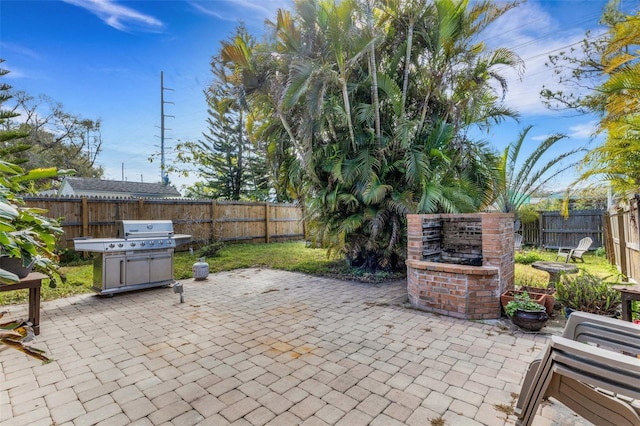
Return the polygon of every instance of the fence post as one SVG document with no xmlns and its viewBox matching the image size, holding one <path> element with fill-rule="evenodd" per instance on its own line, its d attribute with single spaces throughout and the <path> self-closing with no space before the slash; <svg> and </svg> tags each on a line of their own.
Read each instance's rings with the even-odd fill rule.
<svg viewBox="0 0 640 426">
<path fill-rule="evenodd" d="M 543 228 L 545 221 L 545 216 L 546 212 L 543 211 L 540 215 L 539 218 L 539 224 L 538 226 L 539 234 L 538 238 L 539 242 L 539 247 L 540 249 L 544 249 L 545 245 L 544 236 L 544 228 Z"/>
<path fill-rule="evenodd" d="M 622 208 L 619 208 L 617 217 L 619 246 L 620 258 L 620 264 L 621 274 L 626 277 L 628 276 L 627 263 L 627 259 L 626 240 L 624 222 L 624 212 Z"/>
<path fill-rule="evenodd" d="M 304 202 L 301 201 L 299 204 L 300 220 L 302 231 L 303 237 L 306 242 L 309 241 L 308 230 L 307 224 L 306 221 L 306 215 L 305 213 L 306 211 Z"/>
<path fill-rule="evenodd" d="M 603 246 L 605 249 L 605 254 L 608 261 L 610 265 L 616 265 L 615 252 L 615 247 L 613 239 L 613 234 L 611 220 L 612 222 L 612 217 L 608 211 L 603 212 Z"/>
<path fill-rule="evenodd" d="M 265 202 L 265 241 L 266 243 L 270 243 L 269 223 L 270 220 L 269 215 L 269 202 Z"/>
<path fill-rule="evenodd" d="M 216 240 L 215 229 L 215 223 L 216 219 L 215 216 L 216 212 L 216 208 L 217 202 L 214 198 L 211 202 L 211 209 L 210 213 L 211 219 L 210 225 L 211 223 L 211 230 L 209 240 L 213 242 L 214 241 Z"/>
<path fill-rule="evenodd" d="M 82 236 L 85 237 L 89 236 L 89 216 L 88 201 L 86 196 L 82 197 L 81 198 L 82 222 Z"/>
</svg>

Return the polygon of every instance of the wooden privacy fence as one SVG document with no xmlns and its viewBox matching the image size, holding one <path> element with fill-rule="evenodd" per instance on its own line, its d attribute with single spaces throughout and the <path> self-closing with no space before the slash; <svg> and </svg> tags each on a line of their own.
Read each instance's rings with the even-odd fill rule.
<svg viewBox="0 0 640 426">
<path fill-rule="evenodd" d="M 100 238 L 117 236 L 117 220 L 173 220 L 175 234 L 190 234 L 195 244 L 202 244 L 214 238 L 229 242 L 271 242 L 304 239 L 305 233 L 301 207 L 291 204 L 183 199 L 151 199 L 84 197 L 42 197 L 24 196 L 27 206 L 42 208 L 48 211 L 47 216 L 60 219 L 64 232 L 60 240 L 60 248 L 73 248 L 74 238 L 89 237 Z"/>
<path fill-rule="evenodd" d="M 562 247 L 576 247 L 581 239 L 585 237 L 589 237 L 594 241 L 590 249 L 596 249 L 604 246 L 604 231 L 603 210 L 596 209 L 594 210 L 571 210 L 568 218 L 563 218 L 558 211 L 548 211 L 540 212 L 538 221 L 533 223 L 523 224 L 522 228 L 523 242 L 525 244 L 551 249 L 556 249 Z"/>
<path fill-rule="evenodd" d="M 627 203 L 616 208 L 609 210 L 607 217 L 607 224 L 611 237 L 607 246 L 607 256 L 610 263 L 616 265 L 620 273 L 626 276 L 629 281 L 640 282 L 640 249 L 639 245 L 640 237 L 640 223 L 639 195 L 635 195 L 634 197 L 629 199 Z"/>
</svg>

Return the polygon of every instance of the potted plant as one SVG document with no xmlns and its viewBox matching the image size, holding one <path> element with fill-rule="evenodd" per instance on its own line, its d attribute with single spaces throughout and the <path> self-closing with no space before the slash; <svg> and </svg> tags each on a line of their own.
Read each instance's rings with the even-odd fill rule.
<svg viewBox="0 0 640 426">
<path fill-rule="evenodd" d="M 518 290 L 508 290 L 501 294 L 500 298 L 503 309 L 507 307 L 506 306 L 510 301 L 514 300 L 515 296 L 527 293 L 529 298 L 533 301 L 545 307 L 548 315 L 551 315 L 555 301 L 553 295 L 546 292 L 543 289 L 537 289 L 529 287 L 525 289 L 521 288 Z M 540 292 L 536 291 L 540 290 Z"/>
<path fill-rule="evenodd" d="M 570 276 L 564 275 L 556 287 L 556 299 L 565 309 L 567 317 L 571 311 L 576 310 L 613 317 L 617 314 L 621 301 L 621 293 L 605 281 L 610 277 L 602 278 L 583 270 L 577 275 Z"/>
<path fill-rule="evenodd" d="M 20 195 L 28 191 L 28 185 L 35 181 L 73 173 L 73 171 L 60 171 L 55 168 L 46 168 L 36 169 L 26 172 L 19 166 L 0 159 L 0 255 L 3 259 L 0 265 L 0 283 L 9 284 L 18 282 L 22 275 L 28 274 L 31 267 L 51 277 L 51 282 L 55 287 L 55 281 L 61 277 L 58 272 L 57 257 L 54 250 L 56 239 L 63 231 L 56 220 L 42 216 L 46 211 L 41 209 L 26 207 Z M 12 262 L 17 264 L 18 268 L 12 271 Z"/>
<path fill-rule="evenodd" d="M 526 291 L 522 293 L 514 295 L 514 299 L 505 306 L 505 312 L 515 325 L 526 330 L 533 331 L 538 331 L 545 326 L 549 318 L 546 312 L 545 306 L 531 299 Z"/>
<path fill-rule="evenodd" d="M 547 314 L 551 316 L 553 312 L 556 303 L 555 296 L 555 288 L 544 288 L 526 285 L 519 286 L 519 291 L 524 291 L 528 292 L 530 296 L 534 295 L 545 294 L 544 302 L 546 309 Z"/>
</svg>

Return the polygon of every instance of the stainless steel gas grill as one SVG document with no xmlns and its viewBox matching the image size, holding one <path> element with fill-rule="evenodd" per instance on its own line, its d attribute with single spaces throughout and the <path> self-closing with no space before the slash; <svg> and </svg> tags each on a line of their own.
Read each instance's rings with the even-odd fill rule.
<svg viewBox="0 0 640 426">
<path fill-rule="evenodd" d="M 173 283 L 173 255 L 176 245 L 190 241 L 191 235 L 174 235 L 172 220 L 124 220 L 118 222 L 118 233 L 117 238 L 98 238 L 78 239 L 74 240 L 75 250 L 98 253 L 94 261 L 93 289 L 102 295 L 110 295 L 114 293 L 160 286 L 166 286 Z"/>
</svg>

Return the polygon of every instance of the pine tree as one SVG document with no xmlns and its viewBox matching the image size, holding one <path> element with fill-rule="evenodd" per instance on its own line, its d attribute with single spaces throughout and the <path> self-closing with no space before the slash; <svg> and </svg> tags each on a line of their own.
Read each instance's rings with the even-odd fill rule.
<svg viewBox="0 0 640 426">
<path fill-rule="evenodd" d="M 0 108 L 0 159 L 10 160 L 16 164 L 21 164 L 27 160 L 19 155 L 30 148 L 29 144 L 24 143 L 24 139 L 29 135 L 29 130 L 23 126 L 17 127 L 12 127 L 8 126 L 9 120 L 20 115 L 14 111 Z M 11 91 L 11 86 L 4 82 L 0 82 L 0 106 L 4 105 L 8 100 L 12 98 Z M 0 77 L 3 77 L 9 73 L 8 70 L 0 68 Z M 0 58 L 0 64 L 4 63 L 4 59 Z"/>
<path fill-rule="evenodd" d="M 230 63 L 217 56 L 212 59 L 212 72 L 215 80 L 205 92 L 208 105 L 208 132 L 203 134 L 204 139 L 195 143 L 181 144 L 180 149 L 187 149 L 190 153 L 181 157 L 197 165 L 197 173 L 203 179 L 188 189 L 188 196 L 207 197 L 231 200 L 267 200 L 269 196 L 269 175 L 266 162 L 266 150 L 260 146 L 260 141 L 252 143 L 247 131 L 247 120 L 255 121 L 249 114 L 245 97 L 245 91 L 241 82 L 234 78 Z M 237 29 L 236 37 L 246 36 L 246 31 L 242 26 Z"/>
</svg>

